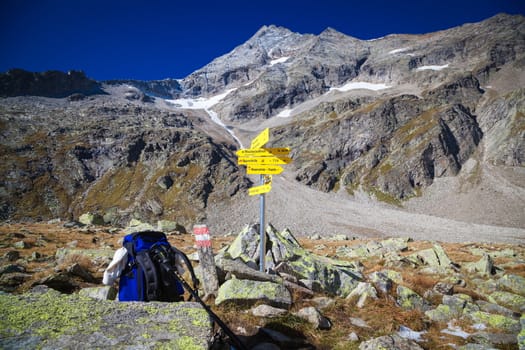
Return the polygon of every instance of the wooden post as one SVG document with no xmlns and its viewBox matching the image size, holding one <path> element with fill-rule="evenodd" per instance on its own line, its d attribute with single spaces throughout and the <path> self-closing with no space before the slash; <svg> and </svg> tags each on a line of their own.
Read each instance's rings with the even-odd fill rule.
<svg viewBox="0 0 525 350">
<path fill-rule="evenodd" d="M 219 285 L 217 272 L 212 249 L 211 244 L 211 239 L 208 227 L 205 224 L 193 225 L 193 232 L 195 236 L 202 276 L 202 282 L 204 290 L 204 301 L 211 295 L 217 296 Z"/>
</svg>

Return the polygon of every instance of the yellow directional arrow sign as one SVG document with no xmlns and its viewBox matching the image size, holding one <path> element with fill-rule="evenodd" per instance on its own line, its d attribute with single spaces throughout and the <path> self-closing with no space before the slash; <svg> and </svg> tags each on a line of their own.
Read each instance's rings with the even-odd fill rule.
<svg viewBox="0 0 525 350">
<path fill-rule="evenodd" d="M 256 149 L 252 148 L 248 149 L 241 149 L 235 152 L 237 156 L 245 156 L 262 157 L 287 156 L 290 152 L 290 148 L 286 147 L 282 147 L 278 148 L 260 148 Z"/>
<path fill-rule="evenodd" d="M 253 157 L 247 156 L 249 157 L 239 157 L 238 160 L 238 165 L 270 165 L 287 164 L 291 162 L 293 160 L 289 157 L 275 157 L 271 156 L 265 157 Z"/>
<path fill-rule="evenodd" d="M 256 165 L 248 165 L 247 170 L 247 174 L 273 174 L 271 175 L 280 174 L 283 170 L 283 168 L 279 166 L 275 165 L 266 165 L 262 166 Z"/>
<path fill-rule="evenodd" d="M 250 196 L 257 195 L 265 193 L 268 193 L 271 189 L 271 184 L 266 184 L 264 185 L 256 186 L 248 189 L 248 193 Z"/>
<path fill-rule="evenodd" d="M 256 149 L 260 148 L 269 141 L 269 128 L 266 128 L 255 138 L 252 140 L 250 148 L 252 149 Z"/>
</svg>

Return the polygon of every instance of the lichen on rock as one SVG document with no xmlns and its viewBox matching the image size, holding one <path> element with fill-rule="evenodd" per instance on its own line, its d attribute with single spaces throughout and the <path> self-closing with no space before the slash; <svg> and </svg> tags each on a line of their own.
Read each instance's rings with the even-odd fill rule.
<svg viewBox="0 0 525 350">
<path fill-rule="evenodd" d="M 259 302 L 263 302 L 271 306 L 288 309 L 292 303 L 292 298 L 290 293 L 286 287 L 280 284 L 269 282 L 263 282 L 247 280 L 243 280 L 234 278 L 227 281 L 219 288 L 218 295 L 215 301 L 216 305 L 220 305 L 224 303 L 233 302 L 241 303 L 246 306 L 251 306 Z"/>
<path fill-rule="evenodd" d="M 146 349 L 161 347 L 167 344 L 172 344 L 171 349 L 208 349 L 212 329 L 209 317 L 205 310 L 197 303 L 123 303 L 97 300 L 77 295 L 64 295 L 51 289 L 41 293 L 30 293 L 22 295 L 0 294 L 0 312 L 3 316 L 0 322 L 0 348 L 9 348 L 15 345 L 24 344 L 24 349 L 36 349 L 77 348 L 89 343 L 91 347 L 122 349 L 132 344 L 139 344 Z M 190 340 L 192 345 L 188 347 Z"/>
</svg>

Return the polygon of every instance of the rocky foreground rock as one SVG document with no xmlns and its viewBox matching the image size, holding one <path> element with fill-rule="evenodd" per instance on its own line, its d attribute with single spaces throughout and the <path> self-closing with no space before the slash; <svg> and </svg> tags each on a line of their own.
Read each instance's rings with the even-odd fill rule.
<svg viewBox="0 0 525 350">
<path fill-rule="evenodd" d="M 258 230 L 255 226 L 248 226 L 216 254 L 216 265 L 221 284 L 214 302 L 234 331 L 251 347 L 263 346 L 284 349 L 333 348 L 336 343 L 344 348 L 375 349 L 431 349 L 456 344 L 454 349 L 521 349 L 525 347 L 525 248 L 520 245 L 494 246 L 475 244 L 464 244 L 457 248 L 437 242 L 414 242 L 407 238 L 395 238 L 363 241 L 356 244 L 343 235 L 321 240 L 319 236 L 307 241 L 310 248 L 305 248 L 289 230 L 279 231 L 270 225 L 267 229 L 266 272 L 259 272 Z M 123 303 L 107 300 L 115 297 L 110 288 L 97 286 L 96 272 L 108 264 L 106 249 L 77 249 L 61 250 L 56 261 L 40 254 L 39 260 L 55 267 L 36 279 L 32 278 L 36 254 L 28 252 L 45 247 L 51 239 L 40 236 L 40 245 L 19 245 L 19 241 L 34 242 L 26 233 L 23 240 L 2 240 L 1 286 L 4 291 L 18 291 L 18 294 L 0 293 L 0 311 L 4 316 L 0 321 L 0 344 L 2 348 L 70 348 L 87 344 L 91 347 L 142 348 L 206 349 L 211 343 L 210 319 L 200 305 L 193 303 Z M 81 255 L 92 262 L 94 272 L 77 266 Z M 107 236 L 92 229 L 82 235 L 93 241 Z M 18 288 L 25 281 L 31 281 L 32 290 L 21 294 Z M 183 246 L 182 236 L 169 236 Z M 288 328 L 292 323 L 298 328 L 292 333 Z M 234 308 L 234 317 L 225 311 Z"/>
<path fill-rule="evenodd" d="M 37 288 L 30 293 L 19 295 L 0 294 L 0 308 L 2 312 L 0 346 L 4 349 L 68 349 L 75 348 L 152 349 L 162 347 L 169 349 L 208 349 L 212 333 L 211 321 L 206 311 L 198 303 L 121 303 L 84 297 L 77 294 L 64 295 L 52 289 Z"/>
</svg>

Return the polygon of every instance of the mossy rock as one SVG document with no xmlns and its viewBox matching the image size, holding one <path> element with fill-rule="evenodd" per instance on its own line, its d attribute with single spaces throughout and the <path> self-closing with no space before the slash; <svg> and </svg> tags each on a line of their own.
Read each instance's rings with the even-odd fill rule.
<svg viewBox="0 0 525 350">
<path fill-rule="evenodd" d="M 508 292 L 502 291 L 497 291 L 489 295 L 489 301 L 507 307 L 516 312 L 522 313 L 525 312 L 525 297 L 523 296 Z"/>
<path fill-rule="evenodd" d="M 152 231 L 156 231 L 157 229 L 158 228 L 148 223 L 143 222 L 137 219 L 132 219 L 128 225 L 124 230 L 124 234 L 129 234 L 137 232 Z"/>
<path fill-rule="evenodd" d="M 259 253 L 259 235 L 257 227 L 255 225 L 245 227 L 243 231 L 239 234 L 226 250 L 226 252 L 230 255 L 232 259 L 240 258 L 246 263 L 255 263 L 257 257 Z"/>
<path fill-rule="evenodd" d="M 482 258 L 479 261 L 465 264 L 465 268 L 467 272 L 472 273 L 477 273 L 481 275 L 488 276 L 493 275 L 495 272 L 495 268 L 494 263 L 492 259 L 489 254 L 484 254 Z"/>
<path fill-rule="evenodd" d="M 518 333 L 521 329 L 520 322 L 518 320 L 501 315 L 488 313 L 481 311 L 477 311 L 472 313 L 468 314 L 468 316 L 473 322 L 478 323 L 482 323 L 488 326 L 496 329 L 500 331 L 511 333 Z"/>
<path fill-rule="evenodd" d="M 521 332 L 518 335 L 518 343 L 519 349 L 525 349 L 525 315 L 522 315 L 520 319 L 521 328 Z"/>
<path fill-rule="evenodd" d="M 211 323 L 207 312 L 197 303 L 145 303 L 139 302 L 125 303 L 97 300 L 75 294 L 65 295 L 52 290 L 45 290 L 43 293 L 31 293 L 20 295 L 0 294 L 0 348 L 48 349 L 69 348 L 85 348 L 86 344 L 91 348 L 127 349 L 131 348 L 152 349 L 156 348 L 185 349 L 208 349 L 212 331 Z"/>
<path fill-rule="evenodd" d="M 400 284 L 403 283 L 403 278 L 401 273 L 397 271 L 388 269 L 385 269 L 380 271 L 396 284 Z"/>
<path fill-rule="evenodd" d="M 417 265 L 423 264 L 431 267 L 438 268 L 446 269 L 450 267 L 451 261 L 446 253 L 442 247 L 438 244 L 434 244 L 432 248 L 427 249 L 419 251 L 408 256 L 407 255 L 407 259 Z"/>
<path fill-rule="evenodd" d="M 504 275 L 499 281 L 499 284 L 506 289 L 507 289 L 513 293 L 518 294 L 522 296 L 525 296 L 525 278 L 521 276 L 512 274 L 506 274 L 508 275 Z"/>
<path fill-rule="evenodd" d="M 286 309 L 290 308 L 292 301 L 291 295 L 287 288 L 280 284 L 269 282 L 262 282 L 249 280 L 245 280 L 233 278 L 227 281 L 219 288 L 218 295 L 215 301 L 216 306 L 217 305 L 232 303 L 237 305 L 249 307 L 259 302 L 272 306 Z"/>
<path fill-rule="evenodd" d="M 398 305 L 404 309 L 408 310 L 412 310 L 416 309 L 426 311 L 430 309 L 430 303 L 423 298 L 418 294 L 409 288 L 399 285 L 397 288 L 397 301 Z"/>
<path fill-rule="evenodd" d="M 317 281 L 323 291 L 329 294 L 345 297 L 357 286 L 358 282 L 363 280 L 363 276 L 358 266 L 354 263 L 347 261 L 332 259 L 314 254 L 304 249 L 288 229 L 278 232 L 271 224 L 266 227 L 267 242 L 266 267 L 280 265 L 279 272 L 284 272 L 292 275 L 301 280 L 308 280 Z M 239 258 L 247 264 L 256 264 L 259 260 L 259 231 L 256 224 L 245 228 L 225 251 L 233 259 Z"/>
<path fill-rule="evenodd" d="M 187 232 L 184 226 L 174 221 L 168 220 L 158 220 L 157 225 L 157 230 L 158 230 L 162 232 L 173 232 L 175 231 L 181 234 L 186 234 Z"/>
<path fill-rule="evenodd" d="M 79 222 L 85 225 L 103 225 L 105 224 L 103 216 L 100 215 L 95 213 L 84 213 L 78 218 Z"/>
<path fill-rule="evenodd" d="M 69 256 L 82 256 L 86 257 L 95 263 L 98 262 L 108 262 L 108 263 L 112 260 L 115 250 L 112 248 L 88 249 L 80 249 L 58 248 L 55 254 L 55 258 L 57 262 L 61 262 L 65 260 Z"/>
<path fill-rule="evenodd" d="M 457 313 L 449 306 L 448 305 L 440 304 L 437 308 L 430 310 L 426 311 L 425 314 L 428 318 L 434 322 L 441 322 L 445 323 L 457 317 Z"/>
</svg>

